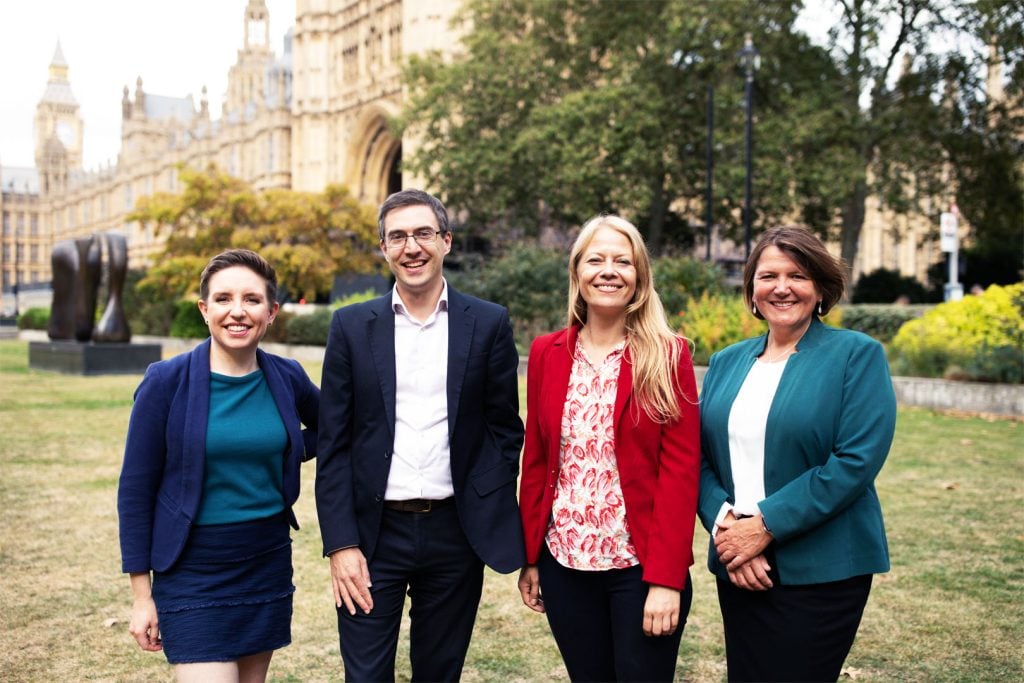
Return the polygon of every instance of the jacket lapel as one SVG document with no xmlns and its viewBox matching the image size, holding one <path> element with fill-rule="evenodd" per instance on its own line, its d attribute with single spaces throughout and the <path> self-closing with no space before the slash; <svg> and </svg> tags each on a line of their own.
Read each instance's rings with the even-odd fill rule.
<svg viewBox="0 0 1024 683">
<path fill-rule="evenodd" d="M 570 380 L 574 354 L 579 327 L 571 327 L 554 340 L 548 351 L 548 356 L 543 363 L 544 375 L 541 379 L 541 385 L 544 389 L 541 396 L 545 407 L 541 415 L 541 422 L 547 434 L 553 435 L 547 441 L 553 445 L 553 453 L 548 456 L 557 458 L 561 422 L 565 408 L 566 396 Z"/>
<path fill-rule="evenodd" d="M 186 482 L 202 482 L 205 471 L 205 457 L 206 439 L 209 414 L 210 382 L 210 364 L 209 359 L 211 342 L 209 338 L 190 352 L 188 372 L 188 399 L 185 414 L 182 467 L 182 480 Z M 199 510 L 195 505 L 183 505 L 183 510 Z M 201 495 L 202 485 L 193 494 L 197 497 Z"/>
<path fill-rule="evenodd" d="M 297 424 L 287 419 L 288 416 L 295 412 L 295 405 L 285 388 L 285 381 L 277 367 L 268 361 L 266 353 L 261 349 L 257 348 L 257 362 L 264 375 L 266 382 L 283 423 L 288 433 L 289 447 L 286 456 L 290 457 L 297 443 L 302 443 L 301 432 Z"/>
<path fill-rule="evenodd" d="M 393 438 L 396 418 L 396 380 L 394 321 L 394 312 L 391 306 L 391 292 L 378 299 L 379 304 L 372 307 L 366 323 L 367 337 L 378 378 L 384 404 L 388 419 L 387 422 Z"/>
<path fill-rule="evenodd" d="M 470 313 L 468 300 L 450 287 L 448 291 L 448 355 L 447 378 L 447 405 L 449 437 L 450 442 L 454 435 L 456 419 L 459 413 L 459 403 L 463 387 L 475 325 L 475 317 Z"/>
</svg>

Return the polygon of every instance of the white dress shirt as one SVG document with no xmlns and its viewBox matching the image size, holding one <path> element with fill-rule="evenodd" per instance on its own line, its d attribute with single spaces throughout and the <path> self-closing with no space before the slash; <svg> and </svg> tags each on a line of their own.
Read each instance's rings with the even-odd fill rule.
<svg viewBox="0 0 1024 683">
<path fill-rule="evenodd" d="M 393 455 L 385 495 L 385 500 L 444 499 L 454 495 L 450 466 L 447 395 L 448 335 L 448 289 L 445 281 L 437 306 L 432 314 L 422 323 L 409 314 L 396 288 L 392 292 L 392 305 L 395 313 L 396 419 Z"/>
</svg>

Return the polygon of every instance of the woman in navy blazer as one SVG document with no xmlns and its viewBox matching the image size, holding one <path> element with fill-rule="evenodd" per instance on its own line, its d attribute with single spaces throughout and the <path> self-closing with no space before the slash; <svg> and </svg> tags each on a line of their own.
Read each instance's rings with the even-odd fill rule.
<svg viewBox="0 0 1024 683">
<path fill-rule="evenodd" d="M 826 327 L 818 318 L 839 302 L 845 284 L 842 267 L 814 234 L 796 227 L 767 230 L 753 251 L 744 270 L 744 296 L 754 315 L 768 322 L 768 334 L 730 346 L 712 357 L 701 391 L 702 459 L 699 512 L 703 524 L 712 534 L 707 565 L 717 577 L 730 681 L 836 681 L 855 637 L 875 573 L 888 571 L 889 561 L 883 521 L 874 481 L 887 456 L 894 432 L 896 406 L 884 350 L 877 341 L 854 331 Z"/>
<path fill-rule="evenodd" d="M 689 582 L 699 469 L 699 423 L 694 376 L 687 344 L 671 331 L 654 287 L 649 256 L 637 228 L 617 216 L 600 216 L 585 224 L 570 253 L 569 328 L 534 340 L 528 361 L 527 418 L 520 498 L 528 565 L 520 572 L 519 587 L 524 605 L 545 613 L 572 681 L 673 680 L 678 649 L 693 593 Z"/>
<path fill-rule="evenodd" d="M 289 525 L 298 528 L 291 508 L 298 496 L 300 463 L 315 455 L 319 392 L 297 362 L 268 354 L 256 348 L 278 312 L 275 272 L 260 255 L 247 250 L 228 250 L 212 259 L 201 274 L 199 307 L 210 330 L 210 338 L 190 352 L 150 366 L 136 392 L 128 432 L 118 494 L 122 570 L 130 574 L 134 600 L 130 630 L 143 650 L 164 651 L 179 680 L 264 680 L 274 649 L 290 643 L 292 585 Z"/>
</svg>

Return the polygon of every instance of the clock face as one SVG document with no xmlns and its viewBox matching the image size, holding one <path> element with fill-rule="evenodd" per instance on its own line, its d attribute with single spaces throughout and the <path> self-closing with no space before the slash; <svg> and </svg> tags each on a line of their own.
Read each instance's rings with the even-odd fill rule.
<svg viewBox="0 0 1024 683">
<path fill-rule="evenodd" d="M 68 122 L 62 121 L 57 123 L 56 130 L 57 137 L 66 147 L 74 145 L 75 137 L 72 126 Z"/>
</svg>

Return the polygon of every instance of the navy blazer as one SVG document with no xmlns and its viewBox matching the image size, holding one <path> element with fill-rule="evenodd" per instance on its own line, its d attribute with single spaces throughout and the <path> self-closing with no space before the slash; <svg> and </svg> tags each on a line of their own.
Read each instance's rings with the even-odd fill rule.
<svg viewBox="0 0 1024 683">
<path fill-rule="evenodd" d="M 118 492 L 119 530 L 123 572 L 165 571 L 173 565 L 181 553 L 200 504 L 205 468 L 205 450 L 210 390 L 210 342 L 208 338 L 192 351 L 149 366 L 136 392 L 130 419 Z M 284 454 L 283 493 L 292 527 L 299 528 L 291 508 L 299 494 L 299 473 L 301 462 L 315 456 L 316 450 L 319 392 L 298 362 L 257 350 L 257 358 L 288 434 L 289 444 Z"/>
<path fill-rule="evenodd" d="M 459 293 L 448 287 L 448 319 L 447 398 L 451 472 L 459 520 L 471 546 L 484 563 L 503 573 L 523 566 L 523 539 L 515 492 L 524 430 L 518 407 L 518 358 L 507 311 L 501 306 Z M 341 548 L 359 546 L 367 559 L 372 558 L 377 543 L 394 441 L 396 400 L 395 323 L 391 292 L 377 299 L 339 309 L 333 316 L 324 360 L 316 484 L 316 501 L 325 555 Z"/>
</svg>

